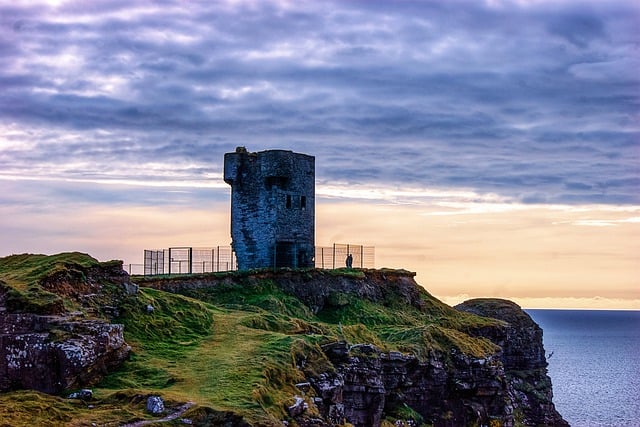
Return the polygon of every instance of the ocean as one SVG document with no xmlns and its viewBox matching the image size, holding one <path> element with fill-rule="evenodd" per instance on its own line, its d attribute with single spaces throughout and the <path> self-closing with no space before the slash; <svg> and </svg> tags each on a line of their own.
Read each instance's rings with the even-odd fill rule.
<svg viewBox="0 0 640 427">
<path fill-rule="evenodd" d="M 560 414 L 574 427 L 640 427 L 640 311 L 545 310 L 525 310 L 544 329 L 544 344 L 549 364 L 548 371 L 552 381 L 555 405 Z"/>
</svg>

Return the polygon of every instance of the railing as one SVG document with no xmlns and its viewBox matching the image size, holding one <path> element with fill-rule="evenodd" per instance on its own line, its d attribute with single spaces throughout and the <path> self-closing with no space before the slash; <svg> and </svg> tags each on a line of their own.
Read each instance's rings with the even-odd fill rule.
<svg viewBox="0 0 640 427">
<path fill-rule="evenodd" d="M 187 274 L 233 271 L 237 269 L 237 264 L 234 252 L 230 246 L 217 246 L 204 248 L 182 247 L 172 247 L 167 249 L 153 250 L 144 250 L 144 264 L 125 264 L 124 268 L 130 275 L 164 275 Z M 368 246 L 337 243 L 327 247 L 315 247 L 315 268 L 332 269 L 346 267 L 347 256 L 351 253 L 352 261 L 351 266 L 355 268 L 375 268 L 375 250 L 373 246 Z"/>
<path fill-rule="evenodd" d="M 315 264 L 316 268 L 327 269 L 333 269 L 347 266 L 347 258 L 350 253 L 352 257 L 351 266 L 357 268 L 374 268 L 375 264 L 375 248 L 372 246 L 368 246 L 348 244 L 336 244 L 330 247 L 315 247 Z"/>
<path fill-rule="evenodd" d="M 215 247 L 200 248 L 186 247 L 172 247 L 167 249 L 153 250 L 144 250 L 144 262 L 140 269 L 140 264 L 129 264 L 129 274 L 155 275 L 191 274 L 230 271 L 237 269 L 237 265 L 235 255 L 230 246 L 217 246 Z M 136 273 L 130 273 L 136 266 Z"/>
</svg>

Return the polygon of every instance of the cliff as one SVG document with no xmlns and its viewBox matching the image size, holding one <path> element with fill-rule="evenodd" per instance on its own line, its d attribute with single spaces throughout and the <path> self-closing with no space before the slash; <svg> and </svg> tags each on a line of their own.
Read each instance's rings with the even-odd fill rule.
<svg viewBox="0 0 640 427">
<path fill-rule="evenodd" d="M 105 408 L 113 406 L 115 401 L 125 408 L 119 422 L 155 419 L 141 408 L 141 396 L 157 394 L 169 399 L 168 411 L 189 401 L 197 403 L 181 416 L 195 425 L 312 426 L 352 425 L 357 426 L 424 425 L 445 426 L 484 425 L 502 426 L 535 425 L 566 425 L 553 406 L 550 380 L 547 375 L 540 329 L 516 304 L 498 300 L 471 301 L 455 309 L 440 302 L 415 282 L 413 273 L 400 270 L 283 270 L 166 277 L 135 277 L 140 292 L 113 298 L 112 325 L 124 325 L 124 339 L 133 347 L 132 357 L 96 384 L 91 411 L 74 407 L 74 420 L 105 421 Z M 83 285 L 65 286 L 59 281 L 55 282 L 69 294 Z M 63 403 L 44 398 L 49 406 L 56 409 Z M 119 288 L 133 287 L 124 277 Z M 85 290 L 76 294 L 82 302 Z M 77 385 L 87 381 L 78 375 Z M 24 382 L 23 388 L 35 388 Z"/>
<path fill-rule="evenodd" d="M 514 302 L 496 299 L 473 299 L 458 305 L 456 309 L 482 316 L 494 318 L 506 322 L 506 327 L 498 329 L 480 328 L 471 332 L 474 336 L 484 336 L 500 346 L 502 350 L 501 358 L 505 371 L 505 377 L 509 385 L 509 394 L 516 407 L 521 408 L 520 421 L 526 425 L 566 425 L 557 412 L 552 402 L 553 395 L 551 384 L 551 380 L 547 374 L 547 364 L 543 342 L 543 330 L 523 311 Z"/>
</svg>

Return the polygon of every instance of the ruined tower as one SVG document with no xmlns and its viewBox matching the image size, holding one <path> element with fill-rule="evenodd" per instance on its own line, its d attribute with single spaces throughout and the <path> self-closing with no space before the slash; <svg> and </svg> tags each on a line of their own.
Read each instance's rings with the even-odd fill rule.
<svg viewBox="0 0 640 427">
<path fill-rule="evenodd" d="M 284 150 L 270 150 L 252 153 L 247 151 L 245 147 L 238 147 L 235 152 L 224 154 L 224 179 L 231 187 L 231 226 L 232 246 L 235 253 L 239 269 L 274 267 L 314 267 L 315 201 L 315 157 Z"/>
</svg>

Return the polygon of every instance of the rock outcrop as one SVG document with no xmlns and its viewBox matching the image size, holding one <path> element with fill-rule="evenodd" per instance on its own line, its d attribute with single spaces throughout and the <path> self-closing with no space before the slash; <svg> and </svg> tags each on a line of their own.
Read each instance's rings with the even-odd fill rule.
<svg viewBox="0 0 640 427">
<path fill-rule="evenodd" d="M 5 314 L 0 317 L 0 392 L 15 389 L 32 389 L 48 393 L 57 393 L 91 384 L 119 365 L 127 356 L 130 349 L 124 341 L 122 325 L 93 320 L 76 320 L 68 316 L 44 316 L 29 314 Z"/>
<path fill-rule="evenodd" d="M 99 263 L 94 260 L 90 266 L 73 263 L 61 264 L 51 272 L 47 272 L 28 285 L 27 291 L 22 293 L 0 280 L 0 391 L 20 389 L 31 389 L 49 393 L 57 393 L 94 384 L 126 359 L 131 348 L 125 343 L 122 324 L 111 324 L 108 317 L 117 311 L 118 299 L 135 290 L 119 262 Z"/>
<path fill-rule="evenodd" d="M 346 420 L 355 426 L 379 426 L 384 416 L 394 414 L 398 408 L 409 407 L 414 411 L 414 420 L 437 426 L 487 425 L 493 420 L 498 421 L 504 426 L 513 425 L 513 408 L 509 402 L 502 364 L 495 358 L 477 359 L 454 353 L 450 362 L 456 367 L 452 371 L 443 354 L 433 353 L 428 360 L 420 360 L 416 356 L 393 351 L 385 352 L 371 345 L 349 346 L 345 341 L 325 347 L 325 351 L 334 365 L 336 371 L 309 378 L 317 394 L 315 402 L 323 416 L 332 423 L 339 424 Z"/>
<path fill-rule="evenodd" d="M 513 302 L 495 299 L 468 301 L 456 307 L 460 310 L 504 321 L 502 326 L 486 326 L 470 332 L 489 339 L 502 348 L 495 355 L 479 358 L 453 351 L 448 355 L 434 350 L 425 361 L 413 355 L 392 351 L 386 352 L 372 345 L 349 345 L 344 341 L 322 347 L 336 370 L 309 378 L 318 396 L 314 401 L 325 418 L 334 425 L 346 421 L 356 426 L 379 426 L 384 415 L 405 404 L 416 412 L 419 420 L 435 426 L 486 425 L 517 426 L 568 426 L 553 405 L 551 381 L 546 372 L 547 365 L 542 339 L 542 329 Z"/>
<path fill-rule="evenodd" d="M 531 425 L 568 426 L 556 410 L 552 400 L 553 396 L 551 380 L 547 374 L 547 364 L 543 342 L 543 330 L 517 305 L 510 301 L 498 299 L 473 299 L 458 305 L 456 309 L 486 317 L 493 318 L 506 322 L 506 327 L 497 329 L 481 328 L 470 332 L 491 340 L 502 348 L 501 358 L 505 371 L 505 377 L 509 386 L 509 395 L 520 412 L 519 417 L 522 424 Z"/>
</svg>

